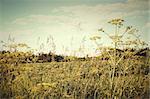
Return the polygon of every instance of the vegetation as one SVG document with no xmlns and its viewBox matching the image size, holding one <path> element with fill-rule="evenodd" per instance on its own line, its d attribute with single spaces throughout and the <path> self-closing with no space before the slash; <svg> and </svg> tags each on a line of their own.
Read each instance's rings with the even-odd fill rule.
<svg viewBox="0 0 150 99">
<path fill-rule="evenodd" d="M 54 53 L 34 55 L 32 51 L 24 52 L 17 51 L 16 46 L 14 51 L 2 51 L 0 57 L 0 98 L 5 99 L 37 99 L 35 98 L 42 99 L 140 99 L 147 99 L 149 96 L 149 82 L 150 78 L 149 71 L 149 54 L 150 50 L 146 43 L 142 41 L 138 34 L 138 30 L 130 26 L 124 28 L 123 24 L 124 20 L 120 19 L 115 19 L 107 22 L 115 26 L 115 30 L 114 34 L 110 34 L 106 32 L 102 28 L 98 30 L 108 36 L 111 41 L 112 45 L 111 47 L 104 47 L 99 45 L 98 43 L 101 38 L 99 34 L 89 38 L 97 44 L 97 50 L 101 51 L 100 55 L 95 57 L 88 57 L 80 58 L 68 56 L 59 56 Z M 59 62 L 57 62 L 57 58 L 61 58 Z M 120 29 L 124 30 L 122 34 Z M 28 63 L 28 60 L 33 61 Z M 39 62 L 42 61 L 42 63 Z"/>
</svg>

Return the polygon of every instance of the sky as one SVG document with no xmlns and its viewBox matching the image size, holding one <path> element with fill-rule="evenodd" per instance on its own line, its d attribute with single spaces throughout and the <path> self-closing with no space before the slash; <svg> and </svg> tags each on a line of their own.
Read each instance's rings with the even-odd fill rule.
<svg viewBox="0 0 150 99">
<path fill-rule="evenodd" d="M 109 44 L 109 40 L 103 35 L 98 33 L 97 30 L 101 27 L 103 27 L 110 32 L 112 32 L 113 28 L 107 24 L 108 21 L 115 18 L 121 18 L 125 20 L 125 26 L 131 25 L 137 28 L 140 32 L 141 37 L 147 42 L 149 42 L 150 34 L 149 36 L 150 21 L 149 16 L 150 12 L 149 8 L 150 2 L 149 0 L 0 0 L 0 40 L 7 42 L 9 36 L 14 37 L 16 42 L 22 42 L 26 43 L 31 47 L 40 51 L 48 52 L 53 49 L 46 44 L 47 40 L 47 37 L 53 37 L 53 41 L 55 42 L 56 48 L 56 53 L 61 54 L 74 54 L 78 52 L 79 48 L 84 46 L 86 50 L 79 54 L 94 54 L 95 52 L 96 45 L 88 39 L 93 35 L 100 35 L 105 38 L 100 41 L 102 46 Z M 44 43 L 41 49 L 40 44 Z"/>
</svg>

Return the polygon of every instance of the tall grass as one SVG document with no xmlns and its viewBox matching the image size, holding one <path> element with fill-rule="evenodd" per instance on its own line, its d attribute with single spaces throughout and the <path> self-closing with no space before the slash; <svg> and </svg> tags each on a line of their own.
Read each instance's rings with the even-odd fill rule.
<svg viewBox="0 0 150 99">
<path fill-rule="evenodd" d="M 15 98 L 19 97 L 27 99 L 38 98 L 38 97 L 42 99 L 52 99 L 59 98 L 63 99 L 67 98 L 74 99 L 100 99 L 107 98 L 111 99 L 113 94 L 115 99 L 116 98 L 135 98 L 139 96 L 144 97 L 142 98 L 146 97 L 144 96 L 149 90 L 149 75 L 145 74 L 144 70 L 145 70 L 146 66 L 145 68 L 141 68 L 144 64 L 145 63 L 138 64 L 140 63 L 135 63 L 135 61 L 131 61 L 128 63 L 120 63 L 125 65 L 129 64 L 133 64 L 132 65 L 137 68 L 131 69 L 131 68 L 126 70 L 119 73 L 119 70 L 116 71 L 113 82 L 111 77 L 109 77 L 110 75 L 110 66 L 108 62 L 106 61 L 76 61 L 72 62 L 62 62 L 56 63 L 58 62 L 47 63 L 37 64 L 39 63 L 29 64 L 20 64 L 16 67 L 17 66 L 8 64 L 10 65 L 1 66 L 1 88 L 0 86 L 1 93 L 0 95 L 2 99 L 5 98 Z M 123 68 L 127 68 L 120 65 L 121 66 L 119 69 Z M 113 88 L 113 90 L 111 90 L 111 85 Z M 110 84 L 113 83 L 113 86 Z"/>
<path fill-rule="evenodd" d="M 18 61 L 14 61 L 17 56 L 9 54 L 7 55 L 1 53 L 0 68 L 0 98 L 5 99 L 135 99 L 139 98 L 144 99 L 148 98 L 149 92 L 149 82 L 150 78 L 149 73 L 149 49 L 145 42 L 141 41 L 138 35 L 136 34 L 137 30 L 131 26 L 126 28 L 124 33 L 121 34 L 119 30 L 123 25 L 124 20 L 120 19 L 114 19 L 108 23 L 110 23 L 115 26 L 115 31 L 113 35 L 110 35 L 101 28 L 99 30 L 108 36 L 112 41 L 112 47 L 102 47 L 98 45 L 97 49 L 101 51 L 101 55 L 89 59 L 84 61 L 76 60 L 68 62 L 62 62 L 40 63 L 30 63 L 23 64 Z M 91 38 L 97 45 L 97 39 L 102 38 L 99 36 L 95 36 Z M 8 61 L 6 57 L 10 56 L 15 57 Z M 128 37 L 126 34 L 135 38 L 136 39 L 127 39 Z M 14 53 L 19 53 L 18 51 Z M 4 62 L 6 60 L 9 62 Z M 16 65 L 17 62 L 19 63 Z"/>
</svg>

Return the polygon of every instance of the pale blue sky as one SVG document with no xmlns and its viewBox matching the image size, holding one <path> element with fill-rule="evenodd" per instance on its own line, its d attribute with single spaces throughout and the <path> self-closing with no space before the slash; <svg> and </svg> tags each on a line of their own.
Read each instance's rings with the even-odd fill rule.
<svg viewBox="0 0 150 99">
<path fill-rule="evenodd" d="M 24 16 L 30 14 L 49 14 L 49 11 L 55 8 L 63 6 L 67 6 L 82 5 L 90 5 L 103 4 L 101 3 L 105 4 L 109 3 L 124 2 L 128 0 L 0 0 L 2 5 L 2 10 L 3 10 L 2 14 L 3 16 L 3 20 L 6 21 L 5 19 L 10 20 L 14 18 Z"/>
<path fill-rule="evenodd" d="M 115 18 L 122 18 L 126 20 L 125 25 L 132 25 L 138 28 L 142 34 L 141 34 L 144 40 L 149 41 L 149 32 L 148 30 L 150 26 L 149 15 L 149 0 L 0 0 L 0 40 L 7 40 L 9 34 L 14 37 L 15 37 L 16 41 L 21 42 L 25 42 L 30 46 L 34 48 L 38 47 L 36 42 L 38 37 L 41 37 L 41 43 L 45 43 L 48 36 L 51 35 L 55 38 L 57 53 L 62 53 L 62 46 L 66 47 L 70 50 L 77 50 L 81 44 L 83 37 L 86 37 L 86 46 L 90 51 L 86 53 L 92 53 L 92 49 L 94 46 L 92 42 L 88 39 L 91 34 L 96 32 L 99 27 L 104 27 L 110 31 L 111 31 L 111 28 L 106 28 L 107 24 L 106 24 L 110 19 Z M 103 39 L 102 44 L 108 43 Z M 71 39 L 73 43 L 71 44 Z M 71 46 L 72 45 L 72 49 Z"/>
</svg>

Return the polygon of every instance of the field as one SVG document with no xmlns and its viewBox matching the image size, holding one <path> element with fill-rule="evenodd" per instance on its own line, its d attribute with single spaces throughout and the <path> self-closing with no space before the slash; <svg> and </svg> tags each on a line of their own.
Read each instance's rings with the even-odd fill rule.
<svg viewBox="0 0 150 99">
<path fill-rule="evenodd" d="M 108 61 L 105 60 L 101 61 L 96 60 L 92 59 L 94 60 L 88 61 L 79 61 L 65 62 L 61 62 L 41 63 L 19 64 L 16 66 L 12 64 L 5 64 L 5 66 L 1 66 L 1 88 L 0 86 L 1 94 L 0 92 L 1 99 L 7 99 L 11 98 L 16 99 L 100 99 L 109 98 L 113 95 L 117 98 L 121 97 L 122 99 L 126 99 L 142 97 L 142 99 L 148 99 L 149 83 L 149 75 L 142 71 L 146 68 L 141 69 L 139 66 L 136 70 L 128 70 L 125 72 L 120 73 L 122 74 L 116 72 L 113 82 L 111 79 Z M 110 86 L 112 82 L 113 86 L 113 92 L 111 92 L 111 86 Z M 140 66 L 136 64 L 135 64 L 133 65 Z"/>
<path fill-rule="evenodd" d="M 40 52 L 39 50 L 38 54 L 34 54 L 32 50 L 30 50 L 23 52 L 18 48 L 29 48 L 27 44 L 23 43 L 13 43 L 1 42 L 5 48 L 3 51 L 0 51 L 0 98 L 3 99 L 148 99 L 150 90 L 149 85 L 150 75 L 149 71 L 150 57 L 150 52 L 148 44 L 140 38 L 138 34 L 135 32 L 139 31 L 131 26 L 126 27 L 124 33 L 120 34 L 119 30 L 123 25 L 124 20 L 120 19 L 114 19 L 108 22 L 115 26 L 115 31 L 114 35 L 108 35 L 102 28 L 97 30 L 108 36 L 111 41 L 112 46 L 101 46 L 97 43 L 101 37 L 99 36 L 94 36 L 90 37 L 90 40 L 94 41 L 97 46 L 96 50 L 100 51 L 99 55 L 95 56 L 86 56 L 82 57 L 76 56 L 72 56 L 58 55 L 54 53 L 56 51 L 51 51 L 48 53 Z M 80 49 L 81 52 L 84 52 L 84 48 Z M 49 44 L 55 45 L 52 39 L 52 42 Z"/>
</svg>

